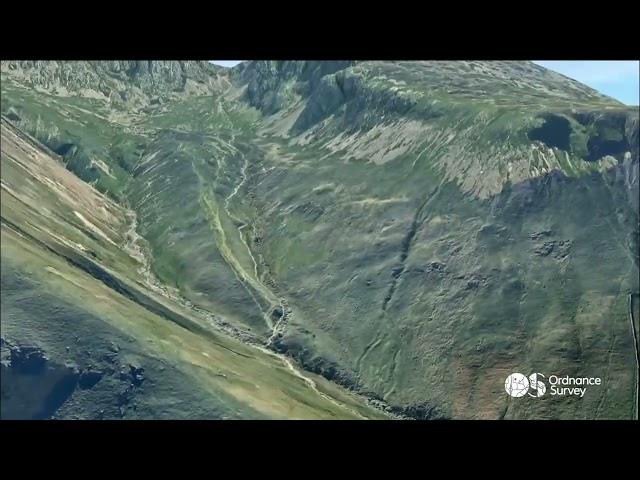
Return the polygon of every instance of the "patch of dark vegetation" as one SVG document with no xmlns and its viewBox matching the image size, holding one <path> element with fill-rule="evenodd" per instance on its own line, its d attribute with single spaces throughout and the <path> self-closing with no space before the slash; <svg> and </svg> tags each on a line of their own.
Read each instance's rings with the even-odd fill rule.
<svg viewBox="0 0 640 480">
<path fill-rule="evenodd" d="M 73 369 L 65 365 L 63 368 L 62 378 L 56 383 L 51 391 L 47 396 L 41 409 L 34 415 L 33 419 L 46 419 L 51 418 L 62 405 L 69 399 L 76 389 L 77 383 L 77 372 Z"/>
<path fill-rule="evenodd" d="M 618 132 L 612 132 L 614 133 L 609 133 L 610 137 L 607 137 L 606 134 L 598 134 L 589 138 L 587 142 L 588 153 L 585 160 L 590 161 L 595 161 L 607 156 L 619 156 L 630 150 L 630 147 L 622 134 Z"/>
<path fill-rule="evenodd" d="M 43 371 L 48 361 L 48 359 L 42 350 L 36 347 L 30 346 L 16 346 L 10 349 L 10 363 L 12 367 L 16 369 L 19 373 L 31 375 L 37 375 Z"/>
<path fill-rule="evenodd" d="M 271 314 L 272 319 L 277 320 L 278 320 L 283 316 L 284 312 L 282 308 L 282 307 L 279 306 L 274 308 Z"/>
<path fill-rule="evenodd" d="M 78 382 L 79 387 L 82 389 L 87 389 L 91 388 L 97 384 L 101 380 L 103 376 L 102 372 L 94 370 L 88 370 L 81 373 Z"/>
<path fill-rule="evenodd" d="M 623 112 L 615 112 L 604 114 L 596 114 L 592 112 L 580 112 L 569 114 L 574 121 L 574 125 L 566 116 L 555 114 L 544 114 L 542 118 L 543 122 L 541 126 L 531 129 L 528 133 L 528 138 L 533 141 L 539 141 L 550 147 L 569 152 L 570 151 L 587 161 L 597 161 L 606 156 L 621 158 L 624 153 L 633 149 L 626 132 L 627 114 Z M 575 135 L 575 140 L 571 137 Z"/>
<path fill-rule="evenodd" d="M 9 342 L 2 338 L 1 419 L 105 418 L 123 418 L 129 411 L 136 411 L 136 398 L 140 395 L 144 395 L 143 384 L 147 380 L 145 369 L 138 364 L 126 363 L 120 364 L 114 351 L 115 357 L 105 360 L 101 352 L 108 351 L 108 346 L 92 344 L 96 346 L 97 355 L 92 356 L 92 351 L 66 348 L 67 360 L 50 359 L 41 348 L 13 341 Z M 85 365 L 81 369 L 78 365 Z"/>
<path fill-rule="evenodd" d="M 136 165 L 144 150 L 144 147 L 134 146 L 133 149 L 131 145 L 116 145 L 109 151 L 110 158 L 114 160 L 118 166 L 128 174 L 132 174 Z"/>
<path fill-rule="evenodd" d="M 542 116 L 543 120 L 542 125 L 529 131 L 528 134 L 529 139 L 533 141 L 539 141 L 550 147 L 554 147 L 566 151 L 570 151 L 570 137 L 572 129 L 569 120 L 565 117 L 553 114 L 547 114 Z"/>
<path fill-rule="evenodd" d="M 603 114 L 595 112 L 577 112 L 572 115 L 585 128 L 589 135 L 586 145 L 587 150 L 584 159 L 588 161 L 597 161 L 606 156 L 612 156 L 620 160 L 627 151 L 637 155 L 637 127 L 633 129 L 633 124 L 638 121 L 624 111 L 622 112 L 608 112 Z"/>
<path fill-rule="evenodd" d="M 391 406 L 390 410 L 392 413 L 413 419 L 420 420 L 443 420 L 447 418 L 437 407 L 425 402 L 419 404 L 404 406 Z"/>
<path fill-rule="evenodd" d="M 0 365 L 1 374 L 0 379 L 0 419 L 47 419 L 52 417 L 55 413 L 71 396 L 75 390 L 78 382 L 79 372 L 73 365 L 68 365 L 50 361 L 40 348 L 29 345 L 13 345 L 3 339 L 3 360 Z"/>
<path fill-rule="evenodd" d="M 74 154 L 77 147 L 74 143 L 62 143 L 52 148 L 55 153 L 63 157 L 69 154 L 73 155 Z"/>
<path fill-rule="evenodd" d="M 9 111 L 8 113 L 7 111 L 6 117 L 10 120 L 15 123 L 21 122 L 21 117 L 17 115 L 14 111 Z"/>
</svg>

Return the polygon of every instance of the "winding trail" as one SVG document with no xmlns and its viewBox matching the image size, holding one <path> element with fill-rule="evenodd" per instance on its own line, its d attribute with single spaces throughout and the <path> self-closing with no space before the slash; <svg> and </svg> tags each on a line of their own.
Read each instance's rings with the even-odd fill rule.
<svg viewBox="0 0 640 480">
<path fill-rule="evenodd" d="M 255 339 L 246 337 L 225 322 L 221 322 L 217 316 L 194 306 L 176 291 L 174 292 L 167 288 L 154 276 L 150 266 L 151 262 L 143 244 L 144 240 L 137 231 L 138 224 L 135 212 L 128 210 L 127 215 L 130 221 L 126 237 L 126 242 L 123 247 L 131 257 L 142 263 L 138 273 L 143 275 L 146 286 L 160 295 L 182 306 L 195 314 L 210 321 L 217 320 L 212 322 L 215 327 L 219 328 L 225 333 L 259 350 L 283 363 L 286 368 L 295 376 L 303 380 L 306 385 L 318 395 L 336 406 L 349 412 L 359 419 L 368 419 L 355 409 L 337 400 L 319 389 L 315 381 L 305 375 L 303 369 L 297 366 L 294 360 L 290 357 L 272 350 Z M 247 356 L 232 350 L 232 352 L 242 356 Z M 217 344 L 225 349 L 225 345 Z M 274 326 L 274 332 L 273 336 L 277 330 Z"/>
<path fill-rule="evenodd" d="M 302 373 L 300 368 L 296 366 L 293 360 L 288 356 L 281 354 L 262 346 L 257 346 L 260 350 L 269 355 L 277 358 L 284 362 L 288 369 L 296 376 L 301 379 L 317 394 L 328 401 L 341 408 L 348 410 L 357 417 L 363 419 L 367 419 L 367 418 L 354 409 L 337 400 L 321 391 L 317 386 L 316 382 Z"/>
<path fill-rule="evenodd" d="M 236 185 L 228 196 L 224 198 L 223 207 L 225 212 L 229 218 L 233 219 L 237 226 L 239 225 L 237 229 L 241 243 L 244 245 L 253 265 L 254 280 L 275 297 L 279 297 L 277 287 L 269 288 L 259 273 L 258 268 L 259 263 L 256 259 L 243 233 L 243 229 L 249 226 L 247 222 L 241 219 L 231 211 L 231 202 L 246 183 L 248 179 L 247 171 L 249 166 L 249 161 L 247 155 L 241 153 L 243 162 L 240 172 L 240 180 Z M 267 314 L 265 319 L 267 324 L 271 330 L 271 334 L 267 340 L 266 345 L 271 346 L 276 339 L 283 334 L 287 323 L 291 313 L 288 303 L 285 298 L 279 298 L 279 306 L 281 314 L 275 324 Z M 275 283 L 268 272 L 263 272 L 269 275 L 272 284 Z M 264 298 L 268 301 L 270 299 Z M 218 160 L 218 166 L 220 165 Z"/>
<path fill-rule="evenodd" d="M 241 241 L 244 245 L 253 263 L 254 269 L 254 274 L 257 281 L 258 279 L 258 265 L 252 252 L 243 235 L 242 230 L 249 225 L 232 213 L 230 207 L 230 202 L 237 194 L 247 180 L 247 176 L 248 160 L 246 155 L 242 154 L 243 160 L 243 165 L 241 168 L 241 179 L 230 194 L 224 199 L 224 208 L 228 216 L 234 220 L 239 225 L 238 230 L 239 236 Z"/>
<path fill-rule="evenodd" d="M 225 261 L 233 271 L 236 277 L 251 297 L 258 308 L 270 333 L 266 345 L 271 346 L 273 342 L 283 331 L 291 312 L 285 299 L 281 298 L 275 285 L 271 288 L 260 278 L 257 260 L 242 231 L 250 224 L 232 212 L 232 201 L 248 181 L 249 158 L 231 144 L 235 138 L 234 133 L 227 146 L 235 153 L 240 153 L 242 160 L 242 165 L 240 169 L 240 179 L 227 196 L 218 200 L 214 189 L 207 181 L 193 161 L 192 167 L 200 182 L 201 201 L 210 223 L 216 232 L 216 242 L 219 251 Z M 251 266 L 238 257 L 238 253 L 229 242 L 227 236 L 231 234 L 230 230 L 223 227 L 221 215 L 226 215 L 236 227 L 240 242 L 244 247 L 251 262 Z M 216 177 L 218 181 L 225 175 L 232 176 L 233 172 L 225 161 L 216 157 Z M 277 319 L 271 315 L 276 306 L 280 307 L 281 315 Z M 271 284 L 276 283 L 271 280 Z"/>
<path fill-rule="evenodd" d="M 127 214 L 129 224 L 123 249 L 141 264 L 138 271 L 147 287 L 164 297 L 177 303 L 216 328 L 248 345 L 252 346 L 283 363 L 286 368 L 316 394 L 334 405 L 351 413 L 357 419 L 367 419 L 357 409 L 325 393 L 314 379 L 310 378 L 296 360 L 284 353 L 273 350 L 273 344 L 283 333 L 291 314 L 291 310 L 286 299 L 281 296 L 277 285 L 271 276 L 268 266 L 258 261 L 249 245 L 244 229 L 251 226 L 232 206 L 248 182 L 250 168 L 248 155 L 238 150 L 233 144 L 235 131 L 230 138 L 225 141 L 217 140 L 217 154 L 214 159 L 216 182 L 232 178 L 238 174 L 237 165 L 230 165 L 231 156 L 242 161 L 239 171 L 239 178 L 227 195 L 223 197 L 219 195 L 196 161 L 191 161 L 191 166 L 198 178 L 200 185 L 202 207 L 208 215 L 211 226 L 216 232 L 216 244 L 224 259 L 264 316 L 265 322 L 271 333 L 266 341 L 254 335 L 248 335 L 212 312 L 199 308 L 183 297 L 178 290 L 166 288 L 153 273 L 151 258 L 145 239 L 138 233 L 139 224 L 136 213 L 130 209 Z M 231 230 L 223 228 L 224 214 L 236 225 L 238 234 L 252 264 L 252 270 L 246 259 L 239 259 L 227 237 L 231 234 Z M 272 309 L 279 305 L 279 318 L 272 314 Z M 386 415 L 394 416 L 375 406 L 370 406 Z M 351 392 L 368 402 L 368 397 Z M 271 309 L 265 311 L 265 302 L 271 305 Z M 142 155 L 135 166 L 141 165 Z M 259 274 L 264 266 L 263 279 Z M 234 242 L 236 250 L 239 245 Z"/>
</svg>

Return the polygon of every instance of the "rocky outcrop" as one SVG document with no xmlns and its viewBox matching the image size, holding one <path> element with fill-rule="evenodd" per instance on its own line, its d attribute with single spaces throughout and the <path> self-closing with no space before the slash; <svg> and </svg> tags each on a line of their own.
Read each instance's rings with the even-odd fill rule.
<svg viewBox="0 0 640 480">
<path fill-rule="evenodd" d="M 147 104 L 167 96 L 178 94 L 203 94 L 212 92 L 221 69 L 206 61 L 77 61 L 73 62 L 55 61 L 3 61 L 1 65 L 2 74 L 14 79 L 31 88 L 43 90 L 54 95 L 67 96 L 76 95 L 104 100 L 123 105 L 136 105 Z"/>
<path fill-rule="evenodd" d="M 272 114 L 289 105 L 295 95 L 304 96 L 310 95 L 322 81 L 324 76 L 332 74 L 355 63 L 351 61 L 257 61 L 240 64 L 232 73 L 236 82 L 241 85 L 247 85 L 246 98 L 249 104 L 257 108 L 266 114 Z"/>
</svg>

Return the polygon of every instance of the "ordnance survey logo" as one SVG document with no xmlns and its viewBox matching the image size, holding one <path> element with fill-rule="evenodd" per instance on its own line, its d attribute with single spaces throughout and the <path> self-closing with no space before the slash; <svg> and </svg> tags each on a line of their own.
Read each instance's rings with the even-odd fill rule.
<svg viewBox="0 0 640 480">
<path fill-rule="evenodd" d="M 506 378 L 505 385 L 505 389 L 508 394 L 513 397 L 521 397 L 527 395 L 527 394 L 533 397 L 539 397 L 545 394 L 546 390 L 546 386 L 538 377 L 544 377 L 544 375 L 539 373 L 530 374 L 528 378 L 524 375 L 520 373 L 513 373 Z"/>
<path fill-rule="evenodd" d="M 532 373 L 528 377 L 520 373 L 513 373 L 505 379 L 505 390 L 510 396 L 518 398 L 527 395 L 535 398 L 543 396 L 547 390 L 547 385 L 541 380 L 546 378 L 542 373 Z M 586 392 L 587 386 L 594 385 L 601 386 L 601 379 L 597 377 L 577 377 L 550 375 L 548 379 L 551 386 L 549 394 L 553 396 L 575 395 L 582 398 Z"/>
</svg>

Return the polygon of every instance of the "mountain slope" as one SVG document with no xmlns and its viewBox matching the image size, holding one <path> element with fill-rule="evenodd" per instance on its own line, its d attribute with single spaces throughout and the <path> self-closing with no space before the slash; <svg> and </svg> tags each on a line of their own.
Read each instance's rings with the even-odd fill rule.
<svg viewBox="0 0 640 480">
<path fill-rule="evenodd" d="M 629 324 L 628 297 L 638 293 L 638 112 L 575 82 L 529 62 L 245 62 L 228 71 L 200 64 L 132 62 L 2 63 L 2 112 L 14 124 L 61 155 L 67 168 L 129 211 L 129 222 L 149 260 L 139 275 L 170 297 L 183 299 L 183 308 L 215 317 L 217 327 L 246 342 L 261 344 L 295 359 L 305 369 L 364 394 L 392 410 L 414 418 L 622 418 L 632 417 L 637 373 Z M 529 403 L 508 399 L 503 390 L 505 375 L 519 370 L 601 376 L 607 387 L 583 399 L 551 398 Z M 122 253 L 123 272 L 140 268 L 126 265 L 127 252 Z"/>
<path fill-rule="evenodd" d="M 11 418 L 165 418 L 362 418 L 383 416 L 356 398 L 320 380 L 302 375 L 291 364 L 262 349 L 245 345 L 214 328 L 216 319 L 188 309 L 176 298 L 145 278 L 143 253 L 129 223 L 133 215 L 69 173 L 52 153 L 2 119 L 2 330 L 3 336 L 2 391 L 2 418 Z"/>
</svg>

